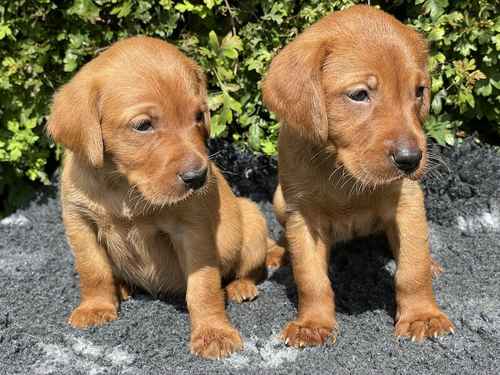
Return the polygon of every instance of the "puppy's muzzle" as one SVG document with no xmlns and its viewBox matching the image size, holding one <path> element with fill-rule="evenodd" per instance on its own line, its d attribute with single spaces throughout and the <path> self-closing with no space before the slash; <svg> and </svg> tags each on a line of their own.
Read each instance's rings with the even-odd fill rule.
<svg viewBox="0 0 500 375">
<path fill-rule="evenodd" d="M 200 188 L 205 184 L 207 177 L 208 167 L 203 167 L 203 168 L 192 170 L 179 174 L 179 176 L 185 185 L 189 189 L 196 190 Z"/>
<path fill-rule="evenodd" d="M 406 174 L 410 174 L 418 169 L 420 162 L 422 158 L 422 152 L 418 147 L 404 146 L 402 147 L 398 147 L 392 152 L 391 157 L 396 167 L 401 171 Z"/>
</svg>

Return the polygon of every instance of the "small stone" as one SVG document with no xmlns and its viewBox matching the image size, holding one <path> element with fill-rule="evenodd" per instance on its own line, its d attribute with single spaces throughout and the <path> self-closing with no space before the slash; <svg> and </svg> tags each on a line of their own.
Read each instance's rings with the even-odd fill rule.
<svg viewBox="0 0 500 375">
<path fill-rule="evenodd" d="M 31 221 L 25 216 L 21 214 L 17 214 L 15 213 L 5 218 L 0 221 L 0 225 L 9 226 L 21 226 L 26 227 L 31 225 Z"/>
</svg>

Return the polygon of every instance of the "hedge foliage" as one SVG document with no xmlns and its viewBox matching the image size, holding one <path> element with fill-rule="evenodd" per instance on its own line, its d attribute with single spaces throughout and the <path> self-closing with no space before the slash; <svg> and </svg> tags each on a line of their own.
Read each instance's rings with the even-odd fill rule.
<svg viewBox="0 0 500 375">
<path fill-rule="evenodd" d="M 61 1 L 37 0 L 11 0 L 0 5 L 0 195 L 3 199 L 5 209 L 16 205 L 16 199 L 22 196 L 23 179 L 48 184 L 48 174 L 57 163 L 57 148 L 44 136 L 43 127 L 47 117 L 50 99 L 56 88 L 68 80 L 80 66 L 98 54 L 102 48 L 121 38 L 140 34 L 158 37 L 172 42 L 201 64 L 208 73 L 213 136 L 228 137 L 266 154 L 275 154 L 278 125 L 262 104 L 258 85 L 273 55 L 306 27 L 327 13 L 366 1 L 338 0 L 197 0 L 83 0 Z M 460 128 L 484 131 L 493 129 L 500 132 L 500 75 L 498 64 L 500 45 L 500 18 L 498 14 L 499 0 L 420 0 L 406 1 L 371 1 L 424 33 L 432 44 L 433 96 L 432 114 L 427 125 L 428 133 L 442 143 L 453 143 L 455 131 Z"/>
</svg>

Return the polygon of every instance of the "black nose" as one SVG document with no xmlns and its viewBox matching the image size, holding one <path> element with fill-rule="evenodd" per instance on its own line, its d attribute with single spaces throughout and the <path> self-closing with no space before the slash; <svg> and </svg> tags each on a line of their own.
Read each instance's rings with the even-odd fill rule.
<svg viewBox="0 0 500 375">
<path fill-rule="evenodd" d="M 197 170 L 191 170 L 183 173 L 179 175 L 179 176 L 187 187 L 196 190 L 202 187 L 205 183 L 207 175 L 207 170 L 209 170 L 205 167 Z"/>
<path fill-rule="evenodd" d="M 417 148 L 402 147 L 395 150 L 392 154 L 393 159 L 395 164 L 397 168 L 404 172 L 404 173 L 409 174 L 413 172 L 418 168 L 420 161 L 422 157 L 422 152 Z"/>
</svg>

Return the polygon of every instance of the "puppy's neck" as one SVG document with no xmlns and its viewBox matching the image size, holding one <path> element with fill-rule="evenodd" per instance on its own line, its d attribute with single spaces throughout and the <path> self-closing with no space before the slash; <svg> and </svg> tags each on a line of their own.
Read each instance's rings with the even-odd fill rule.
<svg viewBox="0 0 500 375">
<path fill-rule="evenodd" d="M 374 185 L 365 184 L 354 176 L 338 159 L 335 145 L 313 145 L 302 142 L 302 148 L 291 147 L 287 144 L 280 149 L 280 180 L 284 181 L 287 189 L 301 190 L 300 197 L 306 195 L 311 199 L 320 202 L 328 201 L 335 206 L 339 205 L 352 207 L 369 205 L 387 195 L 398 195 L 404 180 L 399 179 L 385 184 Z"/>
<path fill-rule="evenodd" d="M 131 187 L 126 177 L 118 171 L 110 157 L 105 157 L 104 162 L 102 167 L 96 168 L 70 151 L 66 151 L 65 161 L 65 165 L 70 168 L 71 179 L 73 183 L 88 199 L 97 210 L 115 217 L 128 220 L 138 216 L 149 216 L 153 213 L 147 208 L 151 206 L 145 201 L 140 193 Z"/>
</svg>

